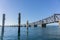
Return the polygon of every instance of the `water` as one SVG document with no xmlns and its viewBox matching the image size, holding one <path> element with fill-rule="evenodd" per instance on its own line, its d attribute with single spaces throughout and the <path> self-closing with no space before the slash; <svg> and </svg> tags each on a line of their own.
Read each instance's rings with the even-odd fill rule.
<svg viewBox="0 0 60 40">
<path fill-rule="evenodd" d="M 26 27 L 21 27 L 20 38 L 20 40 L 60 40 L 60 27 L 56 26 L 47 26 L 46 28 L 38 27 L 29 27 L 27 31 Z M 18 28 L 16 27 L 5 27 L 4 34 L 4 35 L 3 39 L 6 40 L 18 40 Z M 0 28 L 0 39 L 1 37 L 1 26 Z"/>
</svg>

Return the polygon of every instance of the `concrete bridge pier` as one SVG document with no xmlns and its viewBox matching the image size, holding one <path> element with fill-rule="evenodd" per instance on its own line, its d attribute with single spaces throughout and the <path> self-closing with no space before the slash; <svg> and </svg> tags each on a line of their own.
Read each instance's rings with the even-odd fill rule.
<svg viewBox="0 0 60 40">
<path fill-rule="evenodd" d="M 42 24 L 42 27 L 46 27 L 46 24 Z"/>
<path fill-rule="evenodd" d="M 28 26 L 31 27 L 31 25 Z"/>
<path fill-rule="evenodd" d="M 59 28 L 60 26 L 60 20 L 58 22 L 59 24 Z"/>
<path fill-rule="evenodd" d="M 37 25 L 34 25 L 34 27 L 37 27 Z"/>
</svg>

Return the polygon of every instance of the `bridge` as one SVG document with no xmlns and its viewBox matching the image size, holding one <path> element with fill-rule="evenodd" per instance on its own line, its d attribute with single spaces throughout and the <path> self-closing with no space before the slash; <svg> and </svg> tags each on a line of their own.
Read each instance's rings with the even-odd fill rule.
<svg viewBox="0 0 60 40">
<path fill-rule="evenodd" d="M 46 27 L 46 24 L 55 23 L 57 22 L 58 24 L 60 19 L 60 14 L 55 14 L 53 15 L 48 17 L 38 21 L 30 23 L 28 23 L 29 27 L 33 26 L 36 27 L 39 25 L 43 26 L 41 27 Z M 26 24 L 23 25 L 26 26 Z"/>
</svg>

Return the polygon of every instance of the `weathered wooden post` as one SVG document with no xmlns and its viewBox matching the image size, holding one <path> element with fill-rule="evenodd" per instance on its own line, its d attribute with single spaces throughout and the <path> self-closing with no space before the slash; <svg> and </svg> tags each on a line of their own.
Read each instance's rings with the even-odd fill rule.
<svg viewBox="0 0 60 40">
<path fill-rule="evenodd" d="M 21 14 L 19 12 L 18 19 L 18 40 L 20 40 L 20 28 L 21 24 L 20 26 L 21 22 Z"/>
<path fill-rule="evenodd" d="M 1 40 L 3 40 L 4 33 L 4 29 L 5 19 L 5 14 L 3 14 L 2 25 L 2 29 L 1 36 Z"/>
<path fill-rule="evenodd" d="M 26 27 L 28 30 L 28 19 L 26 23 Z"/>
</svg>

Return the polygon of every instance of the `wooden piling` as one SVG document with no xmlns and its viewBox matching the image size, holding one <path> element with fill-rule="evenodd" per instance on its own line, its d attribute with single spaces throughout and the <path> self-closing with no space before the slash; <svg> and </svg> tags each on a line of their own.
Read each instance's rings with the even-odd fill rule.
<svg viewBox="0 0 60 40">
<path fill-rule="evenodd" d="M 26 27 L 28 30 L 28 19 L 26 23 Z"/>
<path fill-rule="evenodd" d="M 1 40 L 3 40 L 4 33 L 4 29 L 5 19 L 5 14 L 3 14 L 2 25 L 2 29 L 1 36 Z"/>
<path fill-rule="evenodd" d="M 18 40 L 20 40 L 20 28 L 21 24 L 20 26 L 21 22 L 21 14 L 19 12 L 18 19 Z"/>
</svg>

